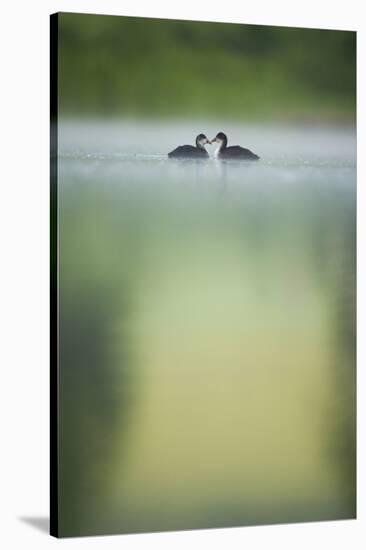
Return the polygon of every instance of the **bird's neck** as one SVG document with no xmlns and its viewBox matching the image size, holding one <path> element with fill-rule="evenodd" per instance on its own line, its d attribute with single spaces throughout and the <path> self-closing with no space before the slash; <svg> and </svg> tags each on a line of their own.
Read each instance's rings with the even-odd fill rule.
<svg viewBox="0 0 366 550">
<path fill-rule="evenodd" d="M 227 146 L 227 139 L 224 139 L 221 143 L 219 149 L 220 150 L 224 150 Z"/>
<path fill-rule="evenodd" d="M 221 152 L 225 150 L 227 146 L 227 140 L 222 140 L 224 141 L 221 141 L 215 152 L 216 156 Z"/>
</svg>

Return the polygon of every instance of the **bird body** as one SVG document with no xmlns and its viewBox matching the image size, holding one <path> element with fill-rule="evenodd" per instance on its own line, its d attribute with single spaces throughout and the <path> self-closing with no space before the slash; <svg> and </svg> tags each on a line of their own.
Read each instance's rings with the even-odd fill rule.
<svg viewBox="0 0 366 550">
<path fill-rule="evenodd" d="M 258 160 L 260 157 L 248 149 L 236 145 L 227 147 L 227 136 L 223 132 L 219 132 L 216 136 L 211 142 L 212 143 L 216 142 L 219 143 L 219 146 L 216 153 L 217 158 L 224 159 L 251 160 Z"/>
<path fill-rule="evenodd" d="M 196 146 L 189 145 L 185 145 L 179 146 L 168 154 L 168 158 L 198 158 L 202 159 L 209 158 L 209 155 L 205 148 L 205 144 L 210 142 L 204 134 L 199 134 L 196 139 Z"/>
</svg>

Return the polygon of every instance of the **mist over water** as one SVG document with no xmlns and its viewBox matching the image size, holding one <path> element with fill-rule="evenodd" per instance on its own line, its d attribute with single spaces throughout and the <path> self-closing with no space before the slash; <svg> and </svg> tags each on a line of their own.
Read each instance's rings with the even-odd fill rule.
<svg viewBox="0 0 366 550">
<path fill-rule="evenodd" d="M 183 122 L 68 120 L 59 122 L 58 176 L 60 281 L 60 470 L 61 530 L 65 535 L 98 534 L 346 518 L 355 516 L 355 235 L 356 213 L 356 139 L 354 127 L 329 127 L 226 124 L 196 120 Z M 192 144 L 200 131 L 210 139 L 223 130 L 232 144 L 246 146 L 261 157 L 259 162 L 169 160 L 166 154 L 180 144 Z M 206 148 L 213 156 L 214 146 Z"/>
</svg>

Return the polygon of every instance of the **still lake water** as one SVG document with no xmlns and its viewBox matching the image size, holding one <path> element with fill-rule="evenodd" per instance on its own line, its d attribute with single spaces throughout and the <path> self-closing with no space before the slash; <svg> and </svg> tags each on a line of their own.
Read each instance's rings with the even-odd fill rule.
<svg viewBox="0 0 366 550">
<path fill-rule="evenodd" d="M 59 123 L 58 194 L 59 209 L 60 299 L 60 525 L 62 535 L 97 534 L 346 518 L 355 516 L 355 289 L 356 141 L 355 128 L 276 126 L 202 123 L 67 121 Z M 261 156 L 259 163 L 167 160 L 167 152 L 182 144 L 194 142 L 195 135 L 203 131 L 211 139 L 220 131 L 228 133 L 229 144 L 242 144 Z"/>
</svg>

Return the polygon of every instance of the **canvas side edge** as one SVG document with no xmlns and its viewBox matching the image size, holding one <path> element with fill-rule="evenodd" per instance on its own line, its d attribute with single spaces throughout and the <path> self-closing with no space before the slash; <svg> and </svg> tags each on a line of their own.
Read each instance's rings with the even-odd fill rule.
<svg viewBox="0 0 366 550">
<path fill-rule="evenodd" d="M 58 186 L 57 175 L 58 131 L 57 127 L 58 107 L 58 31 L 59 19 L 57 13 L 50 15 L 50 534 L 59 538 L 58 475 L 58 347 Z"/>
</svg>

